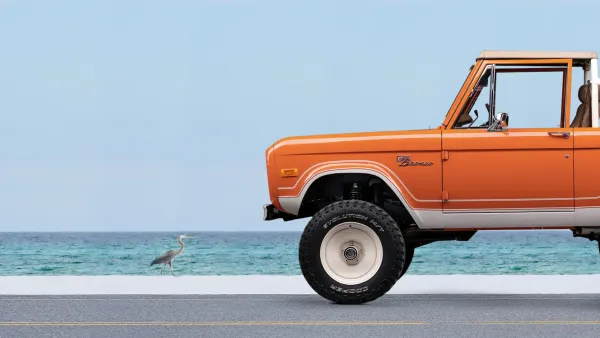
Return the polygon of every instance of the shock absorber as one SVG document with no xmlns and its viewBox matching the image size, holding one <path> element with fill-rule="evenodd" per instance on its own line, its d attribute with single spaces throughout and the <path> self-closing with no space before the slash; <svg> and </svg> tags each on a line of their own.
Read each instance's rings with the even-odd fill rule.
<svg viewBox="0 0 600 338">
<path fill-rule="evenodd" d="M 360 187 L 359 187 L 358 183 L 353 183 L 353 185 L 350 191 L 350 199 L 361 199 Z"/>
</svg>

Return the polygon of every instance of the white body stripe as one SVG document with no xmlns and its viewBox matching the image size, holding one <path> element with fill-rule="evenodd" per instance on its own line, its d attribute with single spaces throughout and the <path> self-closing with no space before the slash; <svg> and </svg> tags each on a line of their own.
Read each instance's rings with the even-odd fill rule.
<svg viewBox="0 0 600 338">
<path fill-rule="evenodd" d="M 304 184 L 300 193 L 293 197 L 301 196 L 313 182 L 319 177 L 324 176 L 320 174 L 311 177 L 312 174 L 323 168 L 331 167 L 337 164 L 347 163 L 352 164 L 350 163 L 360 164 L 358 163 L 369 164 L 375 166 L 383 172 L 392 175 L 402 186 L 410 196 L 413 199 L 419 202 L 441 202 L 441 199 L 427 200 L 420 199 L 413 195 L 401 179 L 390 168 L 383 164 L 378 162 L 367 160 L 339 160 L 335 161 L 329 161 L 316 164 L 308 168 L 299 178 L 294 186 L 290 187 L 280 187 L 279 190 L 294 190 L 305 176 L 310 177 Z M 333 174 L 340 170 L 347 172 L 349 168 L 337 169 L 329 170 L 330 174 Z M 352 170 L 362 170 L 365 168 L 356 168 Z M 350 171 L 350 173 L 354 173 L 356 171 Z M 381 174 L 376 175 L 381 178 Z M 287 198 L 293 196 L 284 196 Z M 391 184 L 397 188 L 395 184 Z"/>
<path fill-rule="evenodd" d="M 298 194 L 294 196 L 288 195 L 279 196 L 285 198 L 289 198 L 303 196 L 310 185 L 319 177 L 323 177 L 322 173 L 312 177 L 311 175 L 319 170 L 339 164 L 344 163 L 362 163 L 371 164 L 378 167 L 380 170 L 392 175 L 402 186 L 411 198 L 418 202 L 433 202 L 438 203 L 442 201 L 441 199 L 419 199 L 410 191 L 406 185 L 398 176 L 398 175 L 387 166 L 378 162 L 367 160 L 341 160 L 337 161 L 329 161 L 316 164 L 308 168 L 300 177 L 296 182 L 294 186 L 288 187 L 279 187 L 278 190 L 291 190 L 295 189 L 305 176 L 311 177 L 307 180 Z M 513 199 L 450 199 L 449 202 L 503 202 L 514 201 L 518 202 L 525 201 L 552 201 L 571 200 L 571 198 L 517 198 Z M 354 168 L 350 167 L 341 169 L 324 170 L 329 174 L 339 173 L 338 171 L 346 173 L 358 173 L 364 168 Z M 587 200 L 600 199 L 600 196 L 590 196 L 586 197 L 573 198 L 575 200 Z M 382 178 L 380 174 L 376 176 Z"/>
</svg>

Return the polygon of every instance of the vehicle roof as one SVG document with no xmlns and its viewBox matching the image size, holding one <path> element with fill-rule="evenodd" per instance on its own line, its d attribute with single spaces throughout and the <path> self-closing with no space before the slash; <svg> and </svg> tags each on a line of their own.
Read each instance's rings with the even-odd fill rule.
<svg viewBox="0 0 600 338">
<path fill-rule="evenodd" d="M 477 59 L 554 59 L 596 59 L 598 54 L 594 51 L 531 51 L 509 50 L 483 50 Z"/>
</svg>

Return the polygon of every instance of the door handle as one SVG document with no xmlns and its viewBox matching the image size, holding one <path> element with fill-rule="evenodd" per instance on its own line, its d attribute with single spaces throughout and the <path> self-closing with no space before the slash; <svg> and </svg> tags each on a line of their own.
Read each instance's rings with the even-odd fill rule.
<svg viewBox="0 0 600 338">
<path fill-rule="evenodd" d="M 566 139 L 568 139 L 570 135 L 570 132 L 548 132 L 548 135 L 553 136 L 562 136 Z"/>
</svg>

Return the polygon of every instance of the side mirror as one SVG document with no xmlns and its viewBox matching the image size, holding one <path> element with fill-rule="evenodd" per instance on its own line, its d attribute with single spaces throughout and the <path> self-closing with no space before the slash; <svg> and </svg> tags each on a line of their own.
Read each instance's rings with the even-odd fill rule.
<svg viewBox="0 0 600 338">
<path fill-rule="evenodd" d="M 500 122 L 500 126 L 503 128 L 507 128 L 509 123 L 509 117 L 508 113 L 505 113 L 503 112 L 498 114 L 497 118 Z"/>
<path fill-rule="evenodd" d="M 490 131 L 506 131 L 509 123 L 509 117 L 508 113 L 498 113 L 495 120 L 490 126 L 487 130 Z"/>
</svg>

